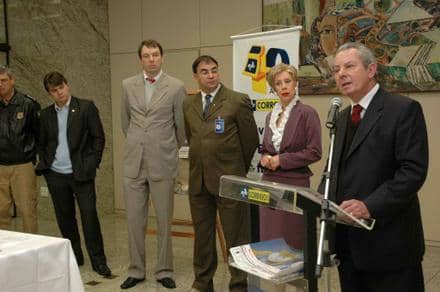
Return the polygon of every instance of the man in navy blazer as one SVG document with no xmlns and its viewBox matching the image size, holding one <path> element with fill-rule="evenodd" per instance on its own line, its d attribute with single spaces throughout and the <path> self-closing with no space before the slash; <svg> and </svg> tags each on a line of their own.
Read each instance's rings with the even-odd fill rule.
<svg viewBox="0 0 440 292">
<path fill-rule="evenodd" d="M 36 168 L 37 175 L 44 175 L 54 206 L 57 222 L 63 237 L 70 239 L 78 265 L 83 265 L 84 261 L 75 212 L 75 197 L 79 207 L 86 245 L 93 269 L 102 276 L 110 276 L 111 272 L 107 265 L 104 250 L 102 235 L 96 208 L 95 180 L 96 170 L 99 166 L 104 148 L 105 142 L 104 132 L 97 108 L 92 101 L 81 99 L 71 96 L 69 86 L 64 76 L 57 72 L 50 72 L 44 78 L 44 86 L 54 103 L 41 111 L 40 117 L 41 121 L 39 151 L 39 162 Z"/>
<path fill-rule="evenodd" d="M 351 99 L 351 105 L 344 109 L 338 116 L 331 174 L 330 197 L 338 203 L 347 212 L 358 218 L 374 218 L 376 222 L 374 229 L 370 231 L 339 224 L 336 228 L 335 244 L 337 256 L 340 260 L 339 272 L 342 292 L 384 291 L 415 292 L 424 291 L 423 275 L 421 263 L 424 253 L 424 239 L 419 202 L 417 193 L 425 181 L 428 165 L 428 143 L 426 125 L 421 105 L 416 101 L 404 96 L 390 94 L 380 87 L 375 79 L 377 64 L 372 52 L 363 45 L 355 43 L 346 43 L 337 50 L 334 62 L 335 81 L 342 93 Z"/>
</svg>

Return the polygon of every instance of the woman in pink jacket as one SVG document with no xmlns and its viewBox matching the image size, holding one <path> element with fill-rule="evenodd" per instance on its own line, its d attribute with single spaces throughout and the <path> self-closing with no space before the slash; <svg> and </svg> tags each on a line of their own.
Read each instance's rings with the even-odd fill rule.
<svg viewBox="0 0 440 292">
<path fill-rule="evenodd" d="M 280 63 L 273 67 L 268 74 L 267 79 L 269 84 L 279 98 L 279 102 L 274 107 L 272 111 L 267 115 L 263 140 L 261 164 L 265 169 L 263 176 L 264 180 L 305 187 L 310 187 L 310 178 L 313 174 L 308 166 L 321 159 L 321 129 L 319 117 L 315 109 L 302 103 L 296 94 L 297 78 L 297 70 L 293 66 Z M 260 241 L 283 237 L 291 247 L 302 249 L 303 245 L 305 230 L 302 216 L 284 211 L 261 207 L 259 212 L 260 222 Z"/>
</svg>

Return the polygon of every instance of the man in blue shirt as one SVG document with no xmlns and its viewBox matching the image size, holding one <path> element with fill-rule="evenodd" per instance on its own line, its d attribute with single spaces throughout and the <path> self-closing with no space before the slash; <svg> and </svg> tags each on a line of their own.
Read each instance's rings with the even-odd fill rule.
<svg viewBox="0 0 440 292">
<path fill-rule="evenodd" d="M 38 175 L 44 174 L 53 202 L 56 216 L 59 227 L 64 238 L 68 238 L 71 242 L 78 265 L 82 265 L 84 261 L 75 212 L 75 197 L 79 207 L 86 245 L 93 269 L 102 276 L 110 276 L 111 272 L 106 263 L 102 235 L 96 208 L 96 201 L 95 182 L 96 170 L 100 164 L 105 143 L 104 133 L 98 110 L 92 101 L 82 99 L 71 96 L 69 86 L 64 76 L 57 72 L 49 72 L 44 79 L 44 85 L 54 104 L 42 110 L 40 115 L 41 121 L 39 151 L 39 162 L 36 169 Z"/>
</svg>

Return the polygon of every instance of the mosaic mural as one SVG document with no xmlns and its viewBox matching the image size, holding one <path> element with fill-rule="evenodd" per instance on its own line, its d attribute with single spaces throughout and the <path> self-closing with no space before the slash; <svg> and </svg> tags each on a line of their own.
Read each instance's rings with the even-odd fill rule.
<svg viewBox="0 0 440 292">
<path fill-rule="evenodd" d="M 267 27 L 271 25 L 301 25 L 303 29 L 301 37 L 300 62 L 300 94 L 325 94 L 337 92 L 332 75 L 332 65 L 335 51 L 341 44 L 351 41 L 359 41 L 372 49 L 379 63 L 378 79 L 383 86 L 393 92 L 418 91 L 440 91 L 440 0 L 434 0 L 293 0 L 263 0 L 263 24 Z"/>
</svg>

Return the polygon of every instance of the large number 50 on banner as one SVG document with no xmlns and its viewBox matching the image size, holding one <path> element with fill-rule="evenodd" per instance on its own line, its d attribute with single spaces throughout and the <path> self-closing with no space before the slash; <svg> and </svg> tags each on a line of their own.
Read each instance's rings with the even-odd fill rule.
<svg viewBox="0 0 440 292">
<path fill-rule="evenodd" d="M 278 100 L 277 96 L 272 91 L 266 80 L 266 73 L 275 65 L 279 63 L 284 63 L 293 65 L 298 69 L 299 50 L 300 34 L 301 26 L 298 26 L 290 28 L 277 30 L 273 31 L 234 36 L 230 36 L 233 42 L 233 86 L 234 90 L 246 93 L 250 96 L 254 107 L 254 113 L 261 141 L 264 130 L 266 116 L 272 109 L 274 105 Z M 257 153 L 254 157 L 249 175 L 258 177 L 260 172 L 257 166 L 261 154 Z"/>
</svg>

